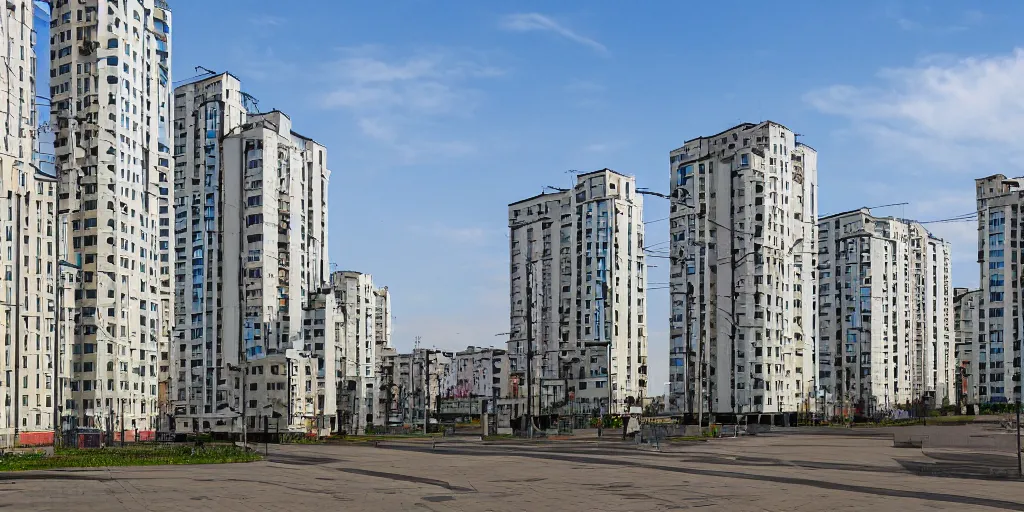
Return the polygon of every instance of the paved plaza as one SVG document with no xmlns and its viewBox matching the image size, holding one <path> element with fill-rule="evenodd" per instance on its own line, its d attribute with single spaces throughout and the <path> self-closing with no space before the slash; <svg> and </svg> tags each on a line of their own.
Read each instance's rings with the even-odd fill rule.
<svg viewBox="0 0 1024 512">
<path fill-rule="evenodd" d="M 1024 482 L 1009 480 L 999 473 L 1017 462 L 1007 455 L 947 451 L 929 454 L 920 449 L 893 448 L 892 440 L 873 436 L 792 434 L 723 439 L 705 443 L 662 444 L 660 451 L 606 440 L 528 443 L 486 443 L 467 441 L 385 443 L 379 446 L 317 445 L 269 446 L 269 460 L 248 464 L 96 469 L 0 474 L 0 511 L 183 511 L 336 510 L 357 511 L 509 511 L 574 510 L 645 511 L 693 509 L 743 511 L 898 510 L 902 512 L 945 510 L 1024 510 Z"/>
</svg>

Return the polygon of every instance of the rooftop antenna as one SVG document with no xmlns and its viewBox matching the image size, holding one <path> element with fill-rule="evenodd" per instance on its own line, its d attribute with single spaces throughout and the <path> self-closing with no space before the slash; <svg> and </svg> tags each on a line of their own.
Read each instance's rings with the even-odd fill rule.
<svg viewBox="0 0 1024 512">
<path fill-rule="evenodd" d="M 217 74 L 215 71 L 211 70 L 210 69 L 200 65 L 198 65 L 193 69 L 197 72 L 202 71 L 206 74 L 216 75 Z"/>
<path fill-rule="evenodd" d="M 575 177 L 578 173 L 579 171 L 575 169 L 570 169 L 566 171 L 565 170 L 564 174 L 571 174 L 570 181 L 570 189 L 576 185 L 575 181 Z"/>
<path fill-rule="evenodd" d="M 421 342 L 422 337 L 420 336 L 415 336 L 414 341 L 414 350 L 419 349 Z"/>
</svg>

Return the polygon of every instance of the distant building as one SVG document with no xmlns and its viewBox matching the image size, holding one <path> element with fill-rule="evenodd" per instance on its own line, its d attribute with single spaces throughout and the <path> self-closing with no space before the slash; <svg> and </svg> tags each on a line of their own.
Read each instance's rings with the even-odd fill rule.
<svg viewBox="0 0 1024 512">
<path fill-rule="evenodd" d="M 508 358 L 506 350 L 491 347 L 485 348 L 469 346 L 466 350 L 456 352 L 453 361 L 453 369 L 445 385 L 443 392 L 444 398 L 467 399 L 489 399 L 493 401 L 500 398 L 504 398 L 507 393 L 508 383 Z"/>
<path fill-rule="evenodd" d="M 817 410 L 827 416 L 850 414 L 872 414 L 923 402 L 927 407 L 939 407 L 945 402 L 954 400 L 953 291 L 950 281 L 950 245 L 930 234 L 921 223 L 890 217 L 876 217 L 866 207 L 856 210 L 827 216 L 819 220 L 819 263 L 818 267 L 819 337 L 818 351 L 819 379 L 823 395 L 817 403 Z"/>
<path fill-rule="evenodd" d="M 407 425 L 422 428 L 424 419 L 424 410 L 428 411 L 431 417 L 435 417 L 440 407 L 445 385 L 450 380 L 454 353 L 431 349 L 416 348 L 411 353 L 400 354 L 392 349 L 383 350 L 382 375 L 386 375 L 387 379 L 381 386 L 386 394 L 386 406 L 389 426 Z"/>
<path fill-rule="evenodd" d="M 977 336 L 978 365 L 976 369 L 977 374 L 979 403 L 1016 403 L 1022 399 L 1020 378 L 1022 350 L 1021 286 L 1018 280 L 1020 263 L 1018 259 L 1019 248 L 1024 246 L 1024 227 L 1019 220 L 1024 212 L 1024 191 L 1021 187 L 1021 178 L 1007 178 L 1002 173 L 975 180 L 978 214 L 978 258 L 980 274 L 979 322 Z"/>
<path fill-rule="evenodd" d="M 327 280 L 327 190 L 330 174 L 326 166 L 326 147 L 293 131 L 290 118 L 278 111 L 256 114 L 236 77 L 225 72 L 179 86 L 174 93 L 174 239 L 175 323 L 167 378 L 176 431 L 240 432 L 243 418 L 254 429 L 269 415 L 284 430 L 307 431 L 336 409 L 313 387 L 321 370 L 305 340 L 304 313 Z M 282 370 L 287 386 L 277 381 L 273 370 Z"/>
<path fill-rule="evenodd" d="M 604 169 L 577 175 L 574 188 L 533 197 L 509 204 L 511 333 L 508 349 L 512 387 L 524 386 L 517 396 L 524 400 L 532 389 L 533 401 L 532 414 L 569 405 L 579 411 L 605 409 L 622 413 L 629 398 L 637 402 L 648 393 L 647 373 L 646 262 L 644 255 L 643 201 L 633 177 Z M 526 403 L 512 414 L 526 413 Z"/>
<path fill-rule="evenodd" d="M 692 139 L 670 153 L 670 294 L 671 298 L 669 362 L 671 389 L 669 411 L 694 415 L 774 415 L 779 424 L 810 408 L 816 389 L 815 345 L 817 335 L 815 297 L 817 254 L 817 154 L 813 148 L 796 141 L 797 134 L 779 123 L 743 123 L 714 135 Z"/>
<path fill-rule="evenodd" d="M 955 288 L 953 302 L 954 316 L 955 386 L 957 397 L 956 403 L 961 405 L 976 404 L 980 403 L 979 388 L 980 390 L 979 375 L 983 373 L 980 363 L 983 357 L 987 362 L 987 355 L 982 353 L 979 349 L 980 328 L 982 324 L 980 315 L 982 302 L 981 289 L 969 290 L 965 288 Z"/>
<path fill-rule="evenodd" d="M 385 350 L 390 348 L 391 322 L 390 295 L 387 288 L 376 288 L 371 275 L 353 271 L 337 271 L 331 275 L 332 288 L 336 298 L 338 310 L 334 316 L 334 328 L 338 348 L 335 355 L 338 372 L 336 378 L 340 380 L 343 390 L 338 395 L 338 407 L 341 427 L 353 432 L 363 432 L 367 426 L 384 424 L 386 413 L 382 411 L 380 374 Z"/>
</svg>

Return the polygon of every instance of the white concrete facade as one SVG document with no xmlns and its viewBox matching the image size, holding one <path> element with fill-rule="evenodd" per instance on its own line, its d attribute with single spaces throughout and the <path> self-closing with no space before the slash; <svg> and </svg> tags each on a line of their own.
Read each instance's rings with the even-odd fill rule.
<svg viewBox="0 0 1024 512">
<path fill-rule="evenodd" d="M 817 236 L 817 153 L 811 148 L 795 141 L 795 134 L 783 125 L 768 121 L 757 124 L 744 123 L 712 136 L 690 140 L 682 147 L 671 151 L 670 286 L 672 305 L 670 321 L 670 385 L 669 411 L 686 414 L 788 414 L 806 410 L 814 395 L 816 375 L 815 357 L 817 304 L 815 300 Z"/>
<path fill-rule="evenodd" d="M 392 349 L 385 350 L 382 365 L 382 373 L 389 377 L 384 383 L 385 401 L 389 419 L 388 425 L 396 426 L 401 425 L 422 428 L 425 408 L 432 418 L 438 408 L 446 385 L 452 372 L 454 354 L 434 349 L 416 348 L 410 353 L 400 354 Z"/>
<path fill-rule="evenodd" d="M 965 288 L 955 288 L 953 301 L 954 317 L 954 326 L 955 368 L 954 379 L 959 406 L 980 404 L 979 389 L 980 364 L 981 356 L 979 349 L 979 330 L 982 324 L 980 319 L 981 303 L 981 289 L 969 290 Z"/>
<path fill-rule="evenodd" d="M 292 131 L 291 120 L 282 112 L 255 113 L 237 78 L 226 72 L 183 85 L 175 89 L 174 124 L 176 165 L 174 175 L 175 329 L 168 377 L 176 431 L 239 432 L 243 426 L 239 419 L 244 415 L 249 428 L 259 428 L 267 416 L 284 431 L 306 431 L 324 422 L 322 368 L 306 347 L 304 321 L 328 321 L 322 316 L 308 316 L 306 310 L 316 310 L 314 292 L 325 285 L 327 263 L 326 234 L 326 194 L 330 173 L 326 167 L 326 148 Z M 268 369 L 279 369 L 285 384 L 260 380 Z M 244 371 L 250 380 L 238 379 Z"/>
<path fill-rule="evenodd" d="M 244 123 L 246 113 L 243 106 L 239 81 L 228 73 L 179 86 L 174 92 L 174 267 L 175 279 L 174 306 L 175 320 L 168 369 L 160 375 L 167 386 L 176 422 L 174 430 L 191 431 L 230 431 L 238 413 L 223 406 L 228 400 L 230 373 L 225 364 L 238 365 L 239 320 L 237 315 L 240 242 L 238 238 L 239 194 L 237 189 L 225 190 L 223 183 L 227 169 L 223 168 L 222 147 L 225 135 Z M 227 226 L 233 227 L 232 233 L 227 232 Z"/>
<path fill-rule="evenodd" d="M 337 312 L 334 316 L 340 371 L 338 379 L 342 388 L 336 401 L 340 427 L 350 432 L 363 432 L 369 425 L 384 425 L 386 412 L 381 409 L 387 400 L 382 399 L 380 377 L 384 355 L 390 347 L 391 325 L 390 293 L 387 288 L 376 288 L 371 275 L 353 271 L 338 271 L 331 274 L 332 287 L 337 297 Z"/>
<path fill-rule="evenodd" d="M 897 407 L 905 407 L 921 401 L 932 407 L 941 406 L 944 400 L 952 399 L 952 372 L 953 358 L 949 244 L 932 236 L 921 224 L 897 218 L 873 216 L 868 208 L 823 217 L 819 223 L 819 378 L 822 394 L 817 400 L 815 410 L 827 417 L 884 414 Z"/>
<path fill-rule="evenodd" d="M 122 2 L 101 0 L 86 3 L 63 0 L 51 2 L 51 125 L 55 127 L 54 153 L 68 191 L 60 193 L 60 209 L 69 211 L 72 263 L 82 265 L 82 287 L 75 293 L 76 329 L 72 350 L 74 375 L 68 407 L 76 415 L 78 424 L 145 436 L 151 435 L 159 421 L 158 369 L 167 350 L 171 325 L 170 220 L 171 193 L 170 114 L 170 11 L 163 1 Z"/>
<path fill-rule="evenodd" d="M 469 398 L 494 399 L 505 398 L 508 393 L 508 358 L 506 350 L 489 347 L 471 347 L 455 353 L 452 370 L 444 386 L 443 395 L 446 398 L 464 399 Z"/>
<path fill-rule="evenodd" d="M 61 365 L 61 375 L 70 367 L 55 359 L 58 338 L 55 328 L 55 302 L 61 289 L 57 283 L 58 248 L 56 244 L 56 179 L 40 172 L 36 158 L 36 111 L 35 106 L 36 35 L 33 29 L 33 4 L 29 2 L 9 3 L 0 15 L 0 36 L 7 42 L 0 56 L 5 72 L 0 74 L 0 109 L 3 113 L 6 129 L 0 130 L 0 269 L 0 336 L 4 341 L 0 366 L 0 448 L 21 444 L 43 444 L 52 439 L 60 394 L 57 381 L 57 365 Z"/>
<path fill-rule="evenodd" d="M 1020 295 L 1022 291 L 1017 278 L 1019 263 L 1018 249 L 1022 246 L 1024 230 L 1024 191 L 1021 187 L 1021 178 L 1009 178 L 999 174 L 975 180 L 978 215 L 978 257 L 980 276 L 979 320 L 977 336 L 977 366 L 979 403 L 1012 403 L 1021 401 L 1021 332 L 1022 324 Z"/>
<path fill-rule="evenodd" d="M 577 175 L 575 187 L 509 204 L 511 336 L 508 345 L 511 398 L 527 398 L 527 374 L 532 373 L 533 415 L 568 404 L 580 412 L 601 409 L 615 413 L 624 411 L 628 397 L 638 402 L 647 394 L 646 263 L 644 253 L 643 197 L 637 192 L 635 178 L 607 169 Z M 528 347 L 533 352 L 532 367 L 527 373 Z"/>
</svg>

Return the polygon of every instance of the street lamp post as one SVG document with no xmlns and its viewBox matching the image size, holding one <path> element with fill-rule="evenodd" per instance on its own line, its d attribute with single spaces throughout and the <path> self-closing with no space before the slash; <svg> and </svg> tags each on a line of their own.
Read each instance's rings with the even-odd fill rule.
<svg viewBox="0 0 1024 512">
<path fill-rule="evenodd" d="M 1017 448 L 1018 470 L 1018 475 L 1020 478 L 1024 478 L 1024 463 L 1022 463 L 1021 438 L 1021 399 L 1018 398 L 1016 410 L 1016 442 Z"/>
</svg>

